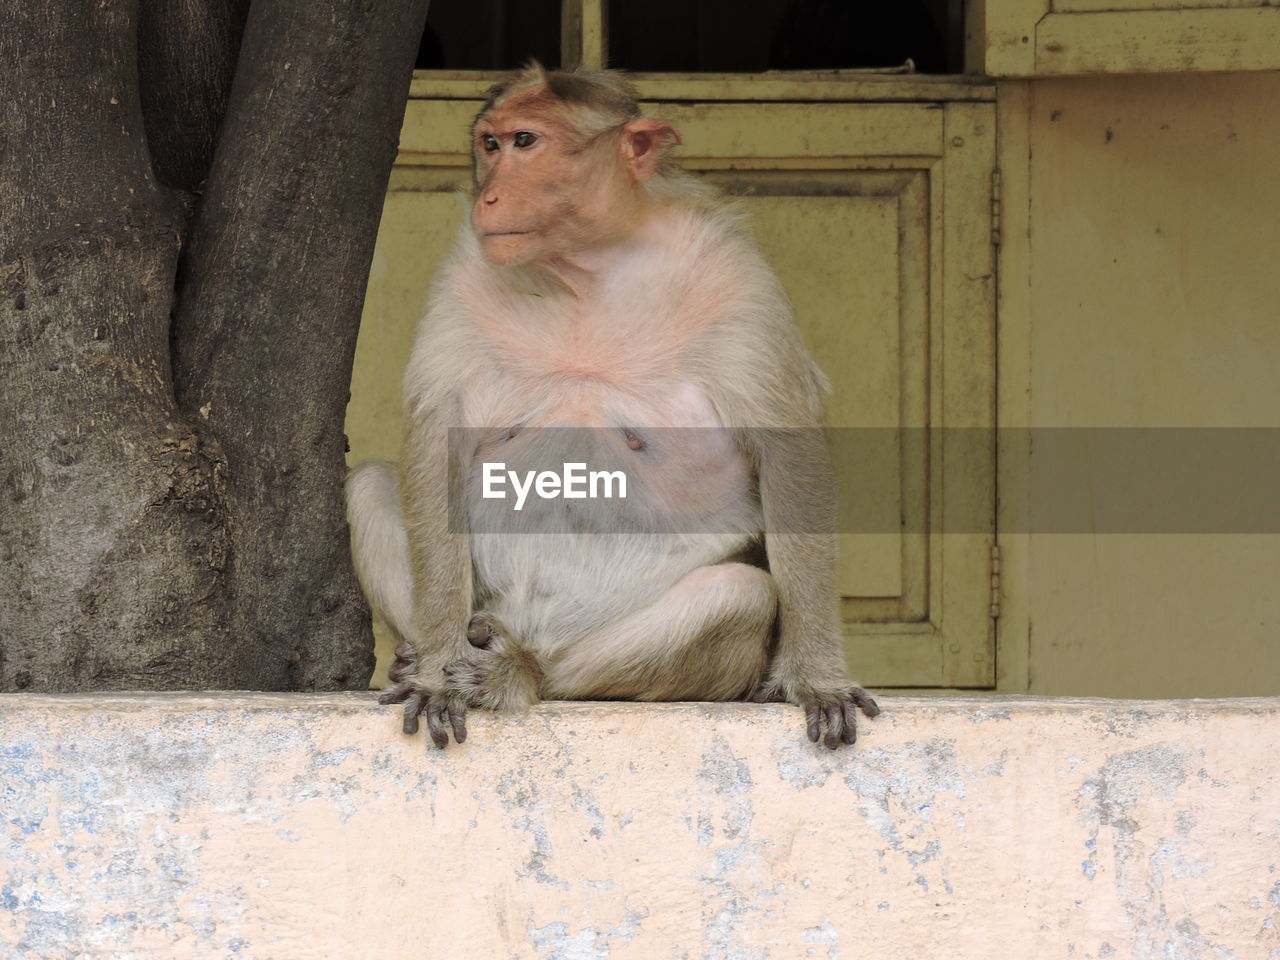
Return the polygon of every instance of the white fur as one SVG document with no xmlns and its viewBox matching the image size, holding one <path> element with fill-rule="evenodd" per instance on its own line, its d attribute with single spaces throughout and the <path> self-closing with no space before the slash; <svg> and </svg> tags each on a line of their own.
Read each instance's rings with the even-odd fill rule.
<svg viewBox="0 0 1280 960">
<path fill-rule="evenodd" d="M 346 481 L 347 518 L 352 535 L 352 554 L 361 560 L 355 566 L 360 584 L 374 611 L 397 635 L 397 640 L 405 639 L 412 619 L 412 587 L 406 531 L 400 503 L 397 465 L 391 461 L 373 460 L 364 462 L 351 470 Z"/>
<path fill-rule="evenodd" d="M 512 426 L 553 427 L 713 428 L 726 426 L 715 401 L 722 382 L 751 382 L 768 391 L 770 358 L 737 356 L 723 344 L 761 342 L 754 336 L 715 337 L 717 327 L 767 326 L 798 344 L 780 288 L 730 213 L 680 206 L 663 208 L 616 256 L 601 286 L 578 301 L 541 267 L 494 267 L 482 257 L 472 231 L 464 230 L 454 255 L 442 270 L 408 367 L 406 402 L 410 417 L 449 393 L 459 393 L 465 426 L 493 428 L 500 437 Z M 637 501 L 583 504 L 585 533 L 567 534 L 559 515 L 536 510 L 522 511 L 520 533 L 473 535 L 472 553 L 476 574 L 476 606 L 497 613 L 525 643 L 548 656 L 586 640 L 602 624 L 641 609 L 697 567 L 718 563 L 764 531 L 750 461 L 727 431 L 707 432 L 717 449 L 665 457 L 627 455 L 613 464 L 593 431 L 574 437 L 596 449 L 564 449 L 561 460 L 590 462 L 593 469 L 652 470 L 649 482 L 635 485 Z M 487 501 L 479 496 L 479 461 L 498 458 L 520 471 L 521 435 L 475 457 L 467 504 L 479 531 L 510 520 L 510 501 Z M 821 377 L 808 362 L 809 382 L 780 384 L 776 387 L 821 403 Z M 632 535 L 610 532 L 652 526 L 653 517 L 671 516 L 671 533 Z M 697 497 L 697 517 L 681 516 L 681 502 Z M 529 455 L 543 465 L 557 458 L 544 449 Z"/>
</svg>

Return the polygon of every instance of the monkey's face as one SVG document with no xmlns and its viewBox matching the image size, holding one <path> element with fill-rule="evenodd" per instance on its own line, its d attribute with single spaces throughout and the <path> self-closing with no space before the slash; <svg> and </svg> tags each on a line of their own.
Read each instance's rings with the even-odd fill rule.
<svg viewBox="0 0 1280 960">
<path fill-rule="evenodd" d="M 527 104 L 503 104 L 480 119 L 474 128 L 473 148 L 476 189 L 471 222 L 487 259 L 501 265 L 566 259 L 624 229 L 634 190 L 615 144 L 607 141 L 583 145 L 561 115 Z"/>
</svg>

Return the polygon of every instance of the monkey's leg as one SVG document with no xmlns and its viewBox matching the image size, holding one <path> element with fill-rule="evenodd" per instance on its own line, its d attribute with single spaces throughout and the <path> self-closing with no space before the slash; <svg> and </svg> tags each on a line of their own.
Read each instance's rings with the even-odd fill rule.
<svg viewBox="0 0 1280 960">
<path fill-rule="evenodd" d="M 384 703 L 401 703 L 411 695 L 412 687 L 404 681 L 416 672 L 413 649 L 407 639 L 411 634 L 412 612 L 412 586 L 407 538 L 401 509 L 397 465 L 389 461 L 375 460 L 362 463 L 349 472 L 345 487 L 353 562 L 358 580 L 374 612 L 387 626 L 396 642 L 396 660 L 387 674 L 395 686 L 379 700 Z"/>
<path fill-rule="evenodd" d="M 646 607 L 612 623 L 561 652 L 545 664 L 544 696 L 550 699 L 628 699 L 652 701 L 737 699 L 755 688 L 765 671 L 778 594 L 769 573 L 741 563 L 726 563 L 694 569 Z"/>
</svg>

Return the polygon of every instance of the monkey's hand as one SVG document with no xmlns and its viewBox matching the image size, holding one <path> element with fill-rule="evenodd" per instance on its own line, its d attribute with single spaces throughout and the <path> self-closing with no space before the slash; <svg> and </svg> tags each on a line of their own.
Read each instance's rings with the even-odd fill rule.
<svg viewBox="0 0 1280 960">
<path fill-rule="evenodd" d="M 765 680 L 750 698 L 756 702 L 792 702 L 804 708 L 808 739 L 816 743 L 821 738 L 826 747 L 835 750 L 841 743 L 854 744 L 857 735 L 856 724 L 857 710 L 861 709 L 865 717 L 872 718 L 881 713 L 877 703 L 863 688 L 855 684 L 847 683 L 831 687 L 818 687 L 803 683 L 785 683 L 775 679 Z M 825 723 L 825 735 L 821 730 Z"/>
<path fill-rule="evenodd" d="M 543 671 L 536 655 L 516 639 L 500 620 L 488 613 L 479 613 L 473 617 L 468 627 L 467 637 L 473 648 L 469 654 L 444 666 L 446 692 L 467 705 L 497 710 L 516 709 L 529 706 L 539 701 Z"/>
<path fill-rule="evenodd" d="M 429 733 L 436 747 L 443 748 L 448 744 L 448 734 L 445 725 L 446 718 L 457 742 L 462 743 L 466 737 L 466 702 L 454 698 L 445 691 L 433 691 L 429 688 L 421 686 L 417 677 L 417 660 L 412 647 L 403 641 L 395 649 L 396 659 L 388 672 L 388 677 L 395 685 L 379 697 L 379 704 L 403 704 L 403 733 L 413 735 L 419 728 L 419 715 L 426 713 Z"/>
</svg>

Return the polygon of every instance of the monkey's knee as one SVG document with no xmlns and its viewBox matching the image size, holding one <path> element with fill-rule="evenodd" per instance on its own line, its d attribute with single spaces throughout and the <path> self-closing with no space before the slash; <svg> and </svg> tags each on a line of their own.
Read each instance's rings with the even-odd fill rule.
<svg viewBox="0 0 1280 960">
<path fill-rule="evenodd" d="M 703 643 L 711 649 L 710 655 L 721 662 L 725 675 L 714 679 L 709 699 L 735 699 L 744 696 L 759 683 L 767 668 L 770 641 L 777 612 L 778 595 L 776 585 L 769 573 L 756 567 L 734 563 L 705 569 L 715 571 L 715 590 L 719 591 L 721 618 L 708 629 Z"/>
<path fill-rule="evenodd" d="M 709 622 L 731 622 L 740 627 L 771 626 L 776 614 L 778 596 L 775 583 L 769 573 L 757 567 L 741 563 L 726 563 L 697 568 L 684 577 L 676 586 L 674 592 L 683 595 L 688 602 L 704 610 Z"/>
<path fill-rule="evenodd" d="M 777 588 L 767 571 L 746 564 L 728 563 L 698 568 L 681 580 L 676 589 L 688 609 L 699 611 L 696 626 L 671 676 L 672 686 L 654 699 L 730 700 L 743 697 L 760 682 L 767 667 L 770 640 L 777 609 Z"/>
</svg>

